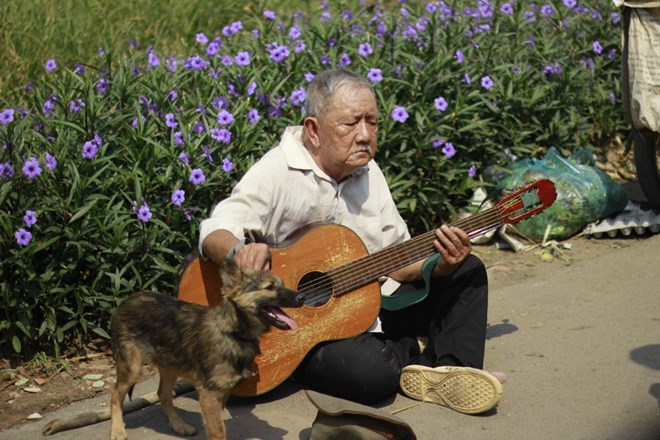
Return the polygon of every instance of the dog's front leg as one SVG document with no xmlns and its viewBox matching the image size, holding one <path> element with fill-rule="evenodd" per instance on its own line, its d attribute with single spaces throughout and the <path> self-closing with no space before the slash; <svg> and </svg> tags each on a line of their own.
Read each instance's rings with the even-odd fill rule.
<svg viewBox="0 0 660 440">
<path fill-rule="evenodd" d="M 112 389 L 111 398 L 111 429 L 110 440 L 127 440 L 127 435 L 123 419 L 123 415 L 122 404 L 125 398 L 127 391 L 131 387 L 124 383 L 117 382 Z"/>
<path fill-rule="evenodd" d="M 170 427 L 179 435 L 191 436 L 196 434 L 196 429 L 185 421 L 177 412 L 173 404 L 173 390 L 178 376 L 173 372 L 164 368 L 159 367 L 160 379 L 158 391 L 161 407 L 169 422 Z"/>
<path fill-rule="evenodd" d="M 224 421 L 224 407 L 229 395 L 229 391 L 222 395 L 217 392 L 210 390 L 204 386 L 200 386 L 198 389 L 199 400 L 206 430 L 208 440 L 225 440 L 227 439 Z"/>
</svg>

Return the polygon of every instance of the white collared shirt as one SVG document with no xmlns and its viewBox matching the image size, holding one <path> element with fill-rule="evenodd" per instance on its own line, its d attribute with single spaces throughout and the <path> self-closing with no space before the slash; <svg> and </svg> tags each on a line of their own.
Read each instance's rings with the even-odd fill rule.
<svg viewBox="0 0 660 440">
<path fill-rule="evenodd" d="M 215 206 L 210 217 L 200 224 L 200 247 L 207 235 L 218 229 L 228 230 L 241 241 L 248 234 L 274 248 L 280 247 L 293 233 L 305 226 L 316 223 L 334 223 L 349 227 L 361 238 L 371 254 L 392 244 L 401 242 L 410 238 L 408 230 L 395 205 L 383 174 L 374 160 L 370 161 L 367 166 L 355 170 L 351 176 L 338 183 L 319 168 L 302 142 L 302 126 L 294 126 L 286 129 L 278 146 L 269 151 L 253 165 L 235 187 L 229 197 Z"/>
</svg>

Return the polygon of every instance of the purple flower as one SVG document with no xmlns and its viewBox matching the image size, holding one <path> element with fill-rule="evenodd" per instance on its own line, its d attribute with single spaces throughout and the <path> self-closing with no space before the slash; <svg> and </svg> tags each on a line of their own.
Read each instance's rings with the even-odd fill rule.
<svg viewBox="0 0 660 440">
<path fill-rule="evenodd" d="M 263 14 L 267 19 L 271 20 L 275 20 L 276 18 L 276 14 L 273 12 L 269 10 L 264 10 Z"/>
<path fill-rule="evenodd" d="M 214 57 L 219 51 L 221 46 L 219 43 L 215 42 L 211 42 L 206 48 L 206 54 L 210 57 Z"/>
<path fill-rule="evenodd" d="M 473 165 L 469 167 L 468 172 L 469 177 L 471 177 L 471 178 L 475 176 L 477 172 L 477 169 L 475 165 Z"/>
<path fill-rule="evenodd" d="M 240 66 L 246 66 L 250 64 L 250 55 L 248 52 L 242 51 L 243 52 L 238 52 L 234 59 L 235 59 L 237 65 Z"/>
<path fill-rule="evenodd" d="M 394 120 L 402 123 L 406 121 L 408 117 L 409 116 L 407 112 L 403 107 L 399 106 L 395 106 L 392 111 L 390 117 Z"/>
<path fill-rule="evenodd" d="M 188 155 L 184 152 L 181 152 L 178 157 L 180 161 L 186 164 L 190 163 L 189 162 L 189 159 Z"/>
<path fill-rule="evenodd" d="M 109 83 L 107 79 L 103 78 L 100 78 L 96 85 L 96 89 L 102 94 L 103 94 L 107 93 L 109 85 Z"/>
<path fill-rule="evenodd" d="M 194 168 L 191 172 L 189 179 L 189 181 L 196 185 L 198 185 L 204 182 L 206 178 L 202 170 L 198 168 Z"/>
<path fill-rule="evenodd" d="M 228 173 L 229 172 L 234 168 L 234 164 L 229 159 L 225 157 L 223 160 L 223 162 L 222 167 L 224 171 Z"/>
<path fill-rule="evenodd" d="M 184 61 L 184 68 L 187 70 L 199 71 L 207 69 L 210 64 L 200 56 L 196 55 L 191 57 Z"/>
<path fill-rule="evenodd" d="M 55 100 L 56 96 L 54 95 L 50 95 L 43 104 L 42 107 L 42 112 L 44 115 L 48 115 L 48 114 L 53 112 L 55 108 Z"/>
<path fill-rule="evenodd" d="M 432 147 L 435 149 L 439 148 L 444 145 L 445 141 L 442 139 L 436 139 L 432 140 Z"/>
<path fill-rule="evenodd" d="M 457 50 L 454 57 L 456 60 L 458 64 L 462 64 L 464 60 L 464 56 L 461 50 Z"/>
<path fill-rule="evenodd" d="M 601 54 L 603 50 L 603 48 L 600 42 L 598 41 L 594 41 L 592 45 L 594 53 L 599 54 Z"/>
<path fill-rule="evenodd" d="M 289 39 L 294 40 L 299 39 L 302 34 L 300 30 L 299 26 L 295 25 L 291 27 L 288 34 L 289 38 Z"/>
<path fill-rule="evenodd" d="M 160 64 L 160 60 L 158 56 L 153 52 L 149 52 L 148 59 L 148 63 L 153 67 L 158 67 Z"/>
<path fill-rule="evenodd" d="M 576 6 L 577 2 L 576 0 L 563 0 L 563 5 L 567 7 L 572 9 L 573 8 Z"/>
<path fill-rule="evenodd" d="M 181 205 L 185 200 L 185 191 L 181 189 L 176 189 L 173 193 L 171 197 L 171 203 L 177 206 L 181 206 Z"/>
<path fill-rule="evenodd" d="M 279 63 L 285 60 L 290 54 L 288 47 L 284 45 L 282 47 L 276 43 L 271 43 L 267 49 L 266 49 L 269 54 L 269 58 L 276 63 Z"/>
<path fill-rule="evenodd" d="M 180 146 L 184 145 L 183 134 L 181 131 L 177 131 L 173 133 L 173 140 L 175 144 L 175 145 Z"/>
<path fill-rule="evenodd" d="M 542 6 L 540 11 L 543 16 L 547 17 L 555 13 L 553 6 L 549 4 L 545 4 L 547 5 Z"/>
<path fill-rule="evenodd" d="M 226 97 L 222 96 L 221 97 L 217 97 L 213 99 L 213 107 L 218 110 L 222 110 L 228 108 L 229 103 Z"/>
<path fill-rule="evenodd" d="M 261 118 L 258 111 L 256 109 L 252 109 L 248 111 L 248 119 L 249 123 L 253 125 L 258 122 Z"/>
<path fill-rule="evenodd" d="M 500 7 L 500 11 L 505 14 L 508 15 L 512 14 L 513 12 L 513 8 L 511 4 L 509 3 L 505 3 Z"/>
<path fill-rule="evenodd" d="M 222 110 L 218 113 L 217 117 L 218 123 L 221 125 L 228 125 L 232 123 L 234 119 L 233 115 L 229 112 L 226 110 Z"/>
<path fill-rule="evenodd" d="M 366 57 L 372 54 L 373 50 L 371 46 L 368 42 L 366 42 L 359 45 L 359 47 L 358 52 L 360 56 Z"/>
<path fill-rule="evenodd" d="M 199 121 L 201 122 L 196 122 L 193 126 L 192 130 L 193 132 L 198 134 L 202 134 L 206 132 L 206 128 L 203 122 Z"/>
<path fill-rule="evenodd" d="M 98 152 L 98 148 L 97 144 L 93 141 L 88 141 L 84 143 L 82 151 L 82 157 L 88 159 L 94 159 L 96 156 Z"/>
<path fill-rule="evenodd" d="M 380 82 L 383 78 L 381 69 L 375 68 L 371 68 L 367 74 L 368 75 L 366 75 L 369 80 L 374 83 Z"/>
<path fill-rule="evenodd" d="M 23 228 L 20 228 L 15 234 L 16 241 L 19 246 L 26 246 L 30 244 L 32 238 L 32 234 L 28 231 Z"/>
<path fill-rule="evenodd" d="M 434 100 L 435 108 L 440 111 L 443 112 L 447 109 L 448 105 L 448 104 L 444 97 L 439 97 Z"/>
<path fill-rule="evenodd" d="M 446 142 L 443 147 L 442 150 L 443 153 L 448 159 L 452 157 L 456 154 L 456 151 L 452 143 L 448 142 Z"/>
<path fill-rule="evenodd" d="M 51 153 L 46 153 L 45 155 L 45 159 L 44 161 L 47 168 L 51 170 L 51 171 L 56 169 L 58 163 L 55 157 L 50 154 Z"/>
<path fill-rule="evenodd" d="M 142 205 L 139 209 L 137 213 L 137 218 L 141 221 L 145 223 L 146 223 L 152 218 L 152 214 L 146 202 L 145 203 L 144 200 Z"/>
<path fill-rule="evenodd" d="M 232 135 L 231 131 L 228 130 L 224 128 L 220 129 L 216 128 L 210 129 L 211 137 L 214 139 L 220 142 L 222 142 L 226 144 L 230 144 Z"/>
<path fill-rule="evenodd" d="M 351 60 L 347 53 L 341 54 L 340 61 L 343 66 L 349 65 L 351 64 Z"/>
<path fill-rule="evenodd" d="M 46 71 L 50 73 L 50 72 L 54 71 L 57 67 L 56 61 L 54 59 L 50 59 L 46 61 L 45 66 Z"/>
<path fill-rule="evenodd" d="M 491 78 L 489 76 L 485 76 L 481 78 L 481 84 L 484 89 L 488 90 L 493 86 L 493 82 Z"/>
<path fill-rule="evenodd" d="M 35 178 L 42 173 L 42 169 L 40 168 L 39 163 L 35 157 L 30 157 L 25 163 L 22 169 L 24 175 L 28 177 L 31 180 Z"/>
<path fill-rule="evenodd" d="M 252 82 L 248 87 L 246 90 L 246 94 L 249 96 L 250 96 L 256 92 L 257 86 L 256 82 Z"/>
<path fill-rule="evenodd" d="M 471 83 L 471 79 L 469 73 L 466 72 L 464 76 L 464 82 L 468 85 L 472 84 Z"/>
<path fill-rule="evenodd" d="M 4 162 L 6 163 L 0 163 L 0 177 L 4 180 L 8 180 L 13 177 L 15 173 L 13 168 L 9 162 Z"/>
<path fill-rule="evenodd" d="M 203 33 L 197 33 L 196 36 L 196 42 L 202 44 L 207 44 L 209 40 L 208 40 L 207 36 Z"/>
<path fill-rule="evenodd" d="M 14 120 L 14 110 L 10 108 L 7 108 L 0 112 L 0 124 L 5 125 L 6 125 L 10 123 Z"/>
<path fill-rule="evenodd" d="M 77 113 L 80 111 L 80 107 L 79 103 L 75 100 L 71 100 L 69 104 L 69 108 L 71 112 Z M 77 100 L 80 101 L 82 100 Z"/>
<path fill-rule="evenodd" d="M 304 87 L 300 87 L 300 88 L 294 90 L 291 94 L 289 98 L 290 101 L 293 105 L 298 106 L 304 104 L 306 97 L 306 91 Z"/>
<path fill-rule="evenodd" d="M 167 113 L 165 116 L 166 122 L 166 126 L 170 128 L 176 128 L 178 127 L 178 123 L 176 121 L 175 116 L 171 113 Z"/>
<path fill-rule="evenodd" d="M 36 212 L 31 210 L 26 210 L 24 217 L 23 215 L 23 220 L 28 228 L 29 228 L 35 224 L 37 220 Z"/>
</svg>

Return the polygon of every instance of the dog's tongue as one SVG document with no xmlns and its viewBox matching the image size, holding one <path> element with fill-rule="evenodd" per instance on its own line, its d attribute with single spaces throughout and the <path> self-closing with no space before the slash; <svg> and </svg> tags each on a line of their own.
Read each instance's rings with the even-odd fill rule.
<svg viewBox="0 0 660 440">
<path fill-rule="evenodd" d="M 271 307 L 266 307 L 267 312 L 271 314 L 288 325 L 292 330 L 297 328 L 297 324 L 294 319 L 287 315 L 284 311 L 277 307 Z"/>
</svg>

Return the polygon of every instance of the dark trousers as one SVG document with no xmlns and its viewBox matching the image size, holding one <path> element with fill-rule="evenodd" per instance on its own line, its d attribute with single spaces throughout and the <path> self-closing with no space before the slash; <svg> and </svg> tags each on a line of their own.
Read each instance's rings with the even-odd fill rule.
<svg viewBox="0 0 660 440">
<path fill-rule="evenodd" d="M 398 311 L 380 311 L 383 333 L 364 333 L 352 338 L 319 344 L 306 357 L 296 371 L 295 376 L 305 387 L 352 401 L 366 403 L 382 401 L 398 391 L 400 370 L 407 365 L 418 364 L 432 367 L 449 365 L 468 366 L 481 369 L 483 365 L 488 303 L 488 287 L 485 267 L 477 257 L 470 255 L 451 276 L 432 278 L 429 295 L 422 302 Z M 417 336 L 426 336 L 428 340 L 425 350 L 420 352 Z M 399 289 L 409 289 L 413 286 L 403 284 Z"/>
</svg>

